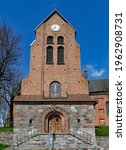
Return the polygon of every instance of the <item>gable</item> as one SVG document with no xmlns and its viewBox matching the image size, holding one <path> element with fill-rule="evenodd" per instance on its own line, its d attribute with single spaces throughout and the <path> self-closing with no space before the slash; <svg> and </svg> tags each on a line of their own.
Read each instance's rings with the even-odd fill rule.
<svg viewBox="0 0 126 150">
<path fill-rule="evenodd" d="M 66 22 L 75 32 L 76 34 L 76 31 L 74 27 L 60 14 L 57 10 L 54 10 L 50 15 L 37 26 L 34 30 L 35 31 L 44 23 L 48 21 L 54 14 L 56 14 Z"/>
</svg>

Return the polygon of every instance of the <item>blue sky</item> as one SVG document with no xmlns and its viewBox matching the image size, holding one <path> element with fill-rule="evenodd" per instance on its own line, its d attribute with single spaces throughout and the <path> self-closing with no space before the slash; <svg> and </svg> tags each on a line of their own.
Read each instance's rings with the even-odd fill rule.
<svg viewBox="0 0 126 150">
<path fill-rule="evenodd" d="M 77 35 L 76 40 L 80 44 L 81 50 L 81 67 L 83 71 L 86 67 L 88 71 L 88 79 L 95 79 L 108 77 L 109 61 L 108 63 L 109 55 L 109 43 L 108 45 L 109 40 L 108 36 L 109 32 L 108 26 L 109 26 L 108 20 L 109 12 L 108 4 L 108 0 L 20 0 L 22 1 L 14 0 L 0 0 L 0 23 L 4 18 L 4 21 L 8 23 L 14 30 L 17 33 L 21 34 L 22 36 L 23 55 L 21 59 L 21 67 L 23 75 L 24 76 L 28 74 L 29 70 L 30 47 L 29 46 L 31 42 L 35 39 L 34 31 L 35 27 L 43 21 L 54 9 L 56 7 L 61 14 L 77 31 Z"/>
</svg>

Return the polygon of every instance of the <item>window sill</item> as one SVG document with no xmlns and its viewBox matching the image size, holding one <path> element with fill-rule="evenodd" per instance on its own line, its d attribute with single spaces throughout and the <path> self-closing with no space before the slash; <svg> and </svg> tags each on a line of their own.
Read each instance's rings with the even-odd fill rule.
<svg viewBox="0 0 126 150">
<path fill-rule="evenodd" d="M 64 45 L 64 43 L 56 43 L 59 45 Z"/>
<path fill-rule="evenodd" d="M 47 65 L 53 65 L 55 63 L 51 62 L 46 62 Z"/>
<path fill-rule="evenodd" d="M 56 64 L 60 65 L 65 65 L 65 63 L 63 62 L 59 63 Z"/>
<path fill-rule="evenodd" d="M 53 43 L 46 43 L 49 44 L 55 44 Z"/>
</svg>

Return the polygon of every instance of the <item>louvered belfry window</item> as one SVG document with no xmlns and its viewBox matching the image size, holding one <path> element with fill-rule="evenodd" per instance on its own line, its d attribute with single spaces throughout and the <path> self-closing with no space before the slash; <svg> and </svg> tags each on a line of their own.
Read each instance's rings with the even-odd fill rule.
<svg viewBox="0 0 126 150">
<path fill-rule="evenodd" d="M 60 36 L 59 35 L 57 43 L 60 44 L 64 44 L 64 37 Z"/>
<path fill-rule="evenodd" d="M 57 59 L 58 63 L 59 64 L 64 64 L 64 47 L 60 46 L 58 48 L 58 61 Z"/>
<path fill-rule="evenodd" d="M 52 46 L 48 46 L 47 49 L 47 54 L 46 63 L 49 64 L 53 64 L 53 47 Z"/>
<path fill-rule="evenodd" d="M 48 36 L 47 39 L 47 44 L 53 44 L 53 37 L 52 36 Z"/>
</svg>

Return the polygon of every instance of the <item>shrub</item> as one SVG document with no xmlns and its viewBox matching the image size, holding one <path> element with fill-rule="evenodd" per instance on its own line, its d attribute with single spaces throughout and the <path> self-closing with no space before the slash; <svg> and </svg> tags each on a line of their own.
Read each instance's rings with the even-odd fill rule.
<svg viewBox="0 0 126 150">
<path fill-rule="evenodd" d="M 109 126 L 96 126 L 95 128 L 96 136 L 109 136 Z"/>
</svg>

